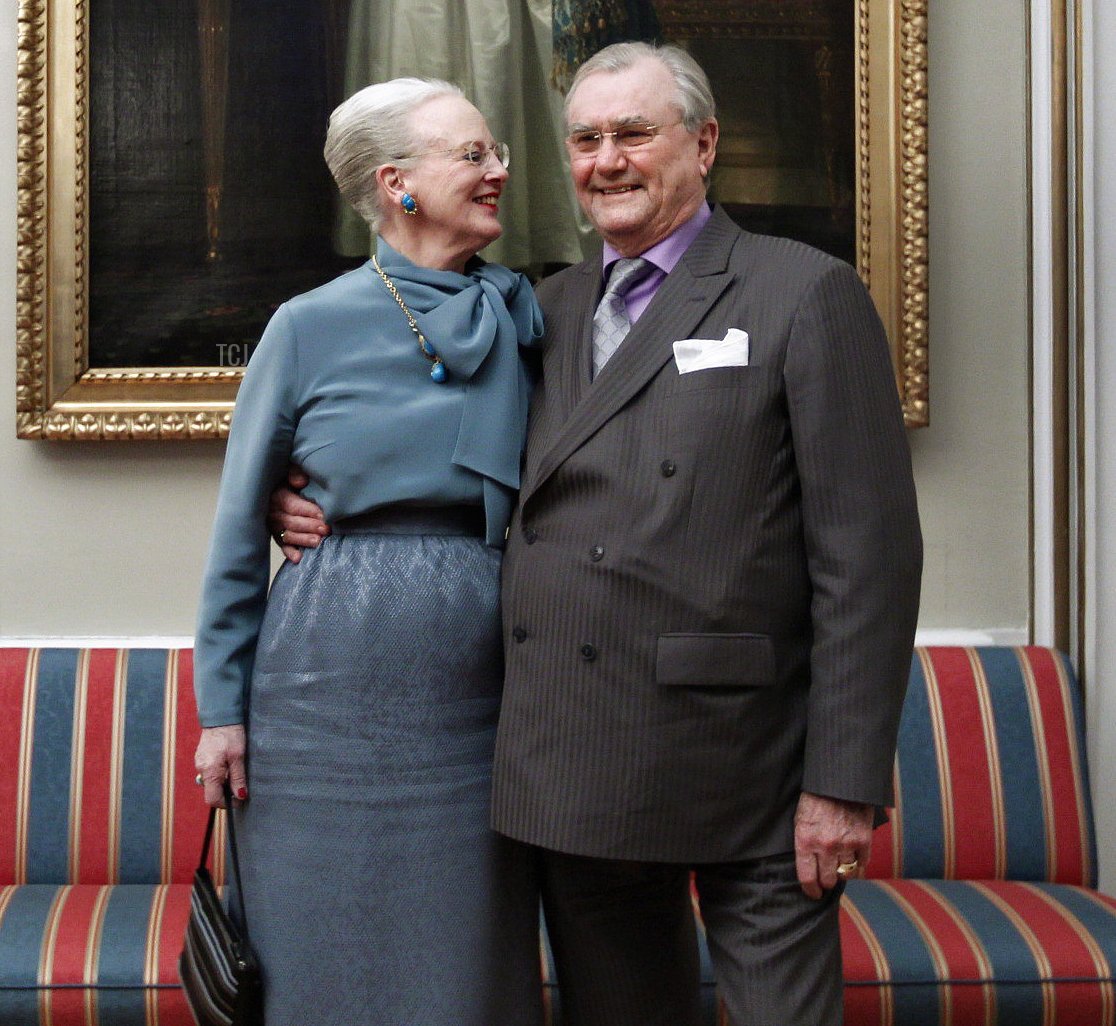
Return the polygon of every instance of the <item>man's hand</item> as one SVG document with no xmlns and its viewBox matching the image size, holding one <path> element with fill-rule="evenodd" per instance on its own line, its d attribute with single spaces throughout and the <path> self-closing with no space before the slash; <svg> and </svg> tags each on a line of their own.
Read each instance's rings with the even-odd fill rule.
<svg viewBox="0 0 1116 1026">
<path fill-rule="evenodd" d="M 285 557 L 293 563 L 298 563 L 301 558 L 301 550 L 305 548 L 316 548 L 322 538 L 330 534 L 330 528 L 325 522 L 322 509 L 297 493 L 310 482 L 308 478 L 297 466 L 289 467 L 287 485 L 277 488 L 270 496 L 267 522 L 269 530 L 279 544 Z"/>
<path fill-rule="evenodd" d="M 818 899 L 839 880 L 838 865 L 858 862 L 857 868 L 847 873 L 847 877 L 859 876 L 870 858 L 874 811 L 873 805 L 833 799 L 805 792 L 800 797 L 795 817 L 795 842 L 797 875 L 804 892 L 809 898 Z"/>
</svg>

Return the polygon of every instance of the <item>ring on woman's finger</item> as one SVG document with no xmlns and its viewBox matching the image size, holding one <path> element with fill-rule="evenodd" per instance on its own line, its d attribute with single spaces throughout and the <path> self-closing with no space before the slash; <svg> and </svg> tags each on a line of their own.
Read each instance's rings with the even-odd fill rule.
<svg viewBox="0 0 1116 1026">
<path fill-rule="evenodd" d="M 855 858 L 850 861 L 838 864 L 836 868 L 836 872 L 839 877 L 845 877 L 855 872 L 859 865 L 859 860 Z"/>
<path fill-rule="evenodd" d="M 278 543 L 281 545 L 285 544 L 285 537 L 287 533 L 286 528 L 278 533 L 277 538 Z"/>
<path fill-rule="evenodd" d="M 195 776 L 194 781 L 196 785 L 200 786 L 204 786 L 204 781 L 202 776 L 200 773 Z"/>
</svg>

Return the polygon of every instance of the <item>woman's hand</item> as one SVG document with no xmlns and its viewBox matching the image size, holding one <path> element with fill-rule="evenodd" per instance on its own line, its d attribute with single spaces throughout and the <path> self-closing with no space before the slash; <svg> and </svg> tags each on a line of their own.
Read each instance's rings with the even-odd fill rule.
<svg viewBox="0 0 1116 1026">
<path fill-rule="evenodd" d="M 232 793 L 241 801 L 248 797 L 245 761 L 246 737 L 243 725 L 233 724 L 203 728 L 195 755 L 195 765 L 205 789 L 204 795 L 206 803 L 211 806 L 225 807 L 223 789 L 224 779 L 229 778 Z"/>
</svg>

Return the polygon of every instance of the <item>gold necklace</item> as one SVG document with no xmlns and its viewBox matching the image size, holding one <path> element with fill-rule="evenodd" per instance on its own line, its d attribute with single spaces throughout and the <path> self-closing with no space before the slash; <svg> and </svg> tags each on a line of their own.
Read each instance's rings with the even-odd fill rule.
<svg viewBox="0 0 1116 1026">
<path fill-rule="evenodd" d="M 445 366 L 435 349 L 425 338 L 420 330 L 414 317 L 394 284 L 378 263 L 377 257 L 373 254 L 372 259 L 375 268 L 392 296 L 398 304 L 405 315 L 411 329 L 417 337 L 420 351 L 432 364 L 430 376 L 435 383 L 442 383 L 446 380 L 447 374 Z"/>
</svg>

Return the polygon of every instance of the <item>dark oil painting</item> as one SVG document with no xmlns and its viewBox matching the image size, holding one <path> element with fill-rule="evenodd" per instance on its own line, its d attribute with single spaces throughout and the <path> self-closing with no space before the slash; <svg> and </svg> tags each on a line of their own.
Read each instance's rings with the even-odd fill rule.
<svg viewBox="0 0 1116 1026">
<path fill-rule="evenodd" d="M 354 22 L 350 3 L 340 0 L 105 0 L 91 6 L 90 239 L 89 351 L 92 367 L 241 366 L 277 305 L 361 262 L 363 255 L 337 252 L 338 199 L 321 154 L 329 111 L 344 97 L 347 31 Z M 676 3 L 654 2 L 662 37 L 689 48 L 710 75 L 718 102 L 721 138 L 711 193 L 745 228 L 802 239 L 852 261 L 855 233 L 853 53 L 853 0 L 768 0 Z M 507 6 L 540 5 L 540 0 L 506 0 Z M 543 118 L 527 133 L 552 130 Z"/>
</svg>

